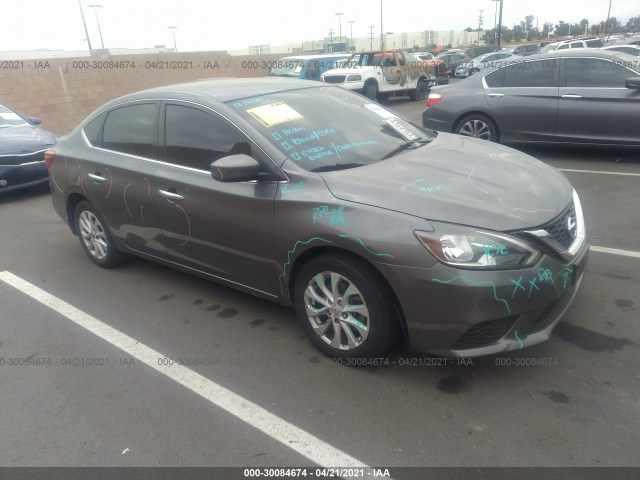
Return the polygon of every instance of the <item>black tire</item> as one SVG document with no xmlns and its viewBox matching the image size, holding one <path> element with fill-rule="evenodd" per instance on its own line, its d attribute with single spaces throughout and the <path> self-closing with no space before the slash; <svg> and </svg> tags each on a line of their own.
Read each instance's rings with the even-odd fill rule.
<svg viewBox="0 0 640 480">
<path fill-rule="evenodd" d="M 297 276 L 294 288 L 294 304 L 297 316 L 312 343 L 328 356 L 334 358 L 370 358 L 383 356 L 398 338 L 399 322 L 391 293 L 377 271 L 362 259 L 348 255 L 326 255 L 315 256 L 304 265 Z M 335 289 L 331 286 L 335 278 Z M 344 293 L 351 291 L 348 297 Z M 325 291 L 320 285 L 324 285 Z"/>
<path fill-rule="evenodd" d="M 411 101 L 418 101 L 423 100 L 427 97 L 428 88 L 427 83 L 422 79 L 417 82 L 416 89 L 409 91 L 409 97 Z"/>
<path fill-rule="evenodd" d="M 74 218 L 76 227 L 82 248 L 91 260 L 99 266 L 103 268 L 113 268 L 120 264 L 127 256 L 118 250 L 106 223 L 99 212 L 90 202 L 83 200 L 78 203 L 75 210 Z"/>
<path fill-rule="evenodd" d="M 495 142 L 499 141 L 499 134 L 498 129 L 493 120 L 487 116 L 480 114 L 473 114 L 462 118 L 458 121 L 454 130 L 454 133 L 458 134 Z"/>
<path fill-rule="evenodd" d="M 479 72 L 480 71 L 476 68 L 473 68 L 469 70 L 469 76 L 473 75 L 474 74 Z"/>
<path fill-rule="evenodd" d="M 373 82 L 370 82 L 365 85 L 365 96 L 373 100 L 377 100 L 378 92 L 378 88 L 377 83 Z"/>
</svg>

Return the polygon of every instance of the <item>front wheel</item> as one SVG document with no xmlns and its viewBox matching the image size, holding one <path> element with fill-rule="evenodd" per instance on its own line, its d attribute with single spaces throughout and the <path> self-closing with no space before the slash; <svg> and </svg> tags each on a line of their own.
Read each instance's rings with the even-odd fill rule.
<svg viewBox="0 0 640 480">
<path fill-rule="evenodd" d="M 383 356 L 397 339 L 398 321 L 391 294 L 377 272 L 367 263 L 360 259 L 345 255 L 323 255 L 314 258 L 304 265 L 297 277 L 294 289 L 294 303 L 297 316 L 311 341 L 329 357 L 340 358 L 369 358 Z"/>
<path fill-rule="evenodd" d="M 498 142 L 498 130 L 494 122 L 487 116 L 479 114 L 474 114 L 463 118 L 459 121 L 454 131 L 456 133 L 464 136 L 468 136 L 494 142 Z"/>
<path fill-rule="evenodd" d="M 75 217 L 77 229 L 80 240 L 81 246 L 92 261 L 101 267 L 106 268 L 113 268 L 122 262 L 125 257 L 123 253 L 118 250 L 105 222 L 99 213 L 91 203 L 87 201 L 80 201 L 76 207 L 75 212 Z"/>
</svg>

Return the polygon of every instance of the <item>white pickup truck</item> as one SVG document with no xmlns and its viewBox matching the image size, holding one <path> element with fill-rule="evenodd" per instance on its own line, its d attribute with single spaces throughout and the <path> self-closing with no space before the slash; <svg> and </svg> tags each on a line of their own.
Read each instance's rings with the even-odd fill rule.
<svg viewBox="0 0 640 480">
<path fill-rule="evenodd" d="M 437 62 L 423 60 L 406 51 L 395 50 L 393 51 L 374 51 L 355 54 L 345 62 L 341 68 L 330 70 L 321 75 L 321 80 L 326 83 L 337 84 L 343 87 L 365 95 L 374 100 L 385 100 L 394 95 L 400 96 L 407 95 L 413 100 L 421 100 L 426 97 L 430 86 L 435 78 Z"/>
</svg>

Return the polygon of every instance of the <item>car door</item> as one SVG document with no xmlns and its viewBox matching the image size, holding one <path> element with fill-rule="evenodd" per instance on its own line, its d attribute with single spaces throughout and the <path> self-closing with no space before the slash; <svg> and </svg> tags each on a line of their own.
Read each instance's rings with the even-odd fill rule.
<svg viewBox="0 0 640 480">
<path fill-rule="evenodd" d="M 636 144 L 640 143 L 639 135 L 640 129 L 640 90 L 625 88 L 625 80 L 630 77 L 636 77 L 640 75 L 619 62 L 591 56 L 580 57 L 563 58 L 563 77 L 560 89 L 559 112 L 556 137 L 558 141 L 577 142 L 631 143 Z"/>
<path fill-rule="evenodd" d="M 278 271 L 270 240 L 274 235 L 274 199 L 277 186 L 274 166 L 240 130 L 221 116 L 206 107 L 178 102 L 167 102 L 162 104 L 160 136 L 163 145 L 162 160 L 155 172 L 157 187 L 155 191 L 164 241 L 169 260 L 179 264 L 261 292 L 276 294 Z M 260 162 L 265 172 L 265 180 L 258 182 L 222 182 L 212 179 L 209 165 L 220 158 L 241 153 L 252 156 Z"/>
<path fill-rule="evenodd" d="M 558 111 L 559 59 L 523 60 L 523 61 L 509 64 L 486 75 L 483 79 L 486 98 L 500 132 L 501 141 L 542 141 L 554 138 Z"/>
<path fill-rule="evenodd" d="M 398 89 L 401 82 L 402 72 L 397 58 L 394 54 L 394 52 L 383 52 L 381 59 L 382 80 L 379 88 L 381 92 L 385 92 L 394 91 Z"/>
<path fill-rule="evenodd" d="M 152 101 L 137 101 L 117 106 L 92 120 L 83 130 L 86 139 L 93 147 L 77 167 L 70 161 L 70 171 L 78 178 L 77 182 L 81 189 L 104 216 L 114 236 L 131 250 L 166 259 L 166 252 L 161 241 L 161 231 L 154 198 L 151 193 L 154 188 L 154 173 L 158 152 L 158 127 L 159 103 Z"/>
</svg>

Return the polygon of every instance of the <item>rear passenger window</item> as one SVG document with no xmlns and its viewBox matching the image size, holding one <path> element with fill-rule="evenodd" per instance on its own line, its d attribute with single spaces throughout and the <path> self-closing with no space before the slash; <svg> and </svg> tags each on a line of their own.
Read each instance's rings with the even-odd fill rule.
<svg viewBox="0 0 640 480">
<path fill-rule="evenodd" d="M 504 86 L 504 80 L 505 72 L 506 68 L 501 68 L 489 74 L 484 77 L 485 82 L 489 88 L 500 88 Z"/>
<path fill-rule="evenodd" d="M 572 49 L 577 48 L 584 48 L 584 44 L 581 42 L 572 42 L 570 45 L 570 46 Z"/>
<path fill-rule="evenodd" d="M 155 103 L 133 105 L 117 108 L 108 112 L 103 131 L 102 146 L 106 149 L 153 159 L 154 153 L 153 149 L 157 141 L 157 127 L 158 109 Z"/>
<path fill-rule="evenodd" d="M 103 113 L 92 120 L 82 129 L 87 139 L 92 146 L 100 146 L 100 136 L 106 115 L 106 113 Z"/>
<path fill-rule="evenodd" d="M 511 64 L 506 67 L 504 83 L 504 87 L 552 87 L 556 85 L 555 80 L 555 76 L 557 60 L 542 60 L 540 61 L 533 61 Z"/>
</svg>

